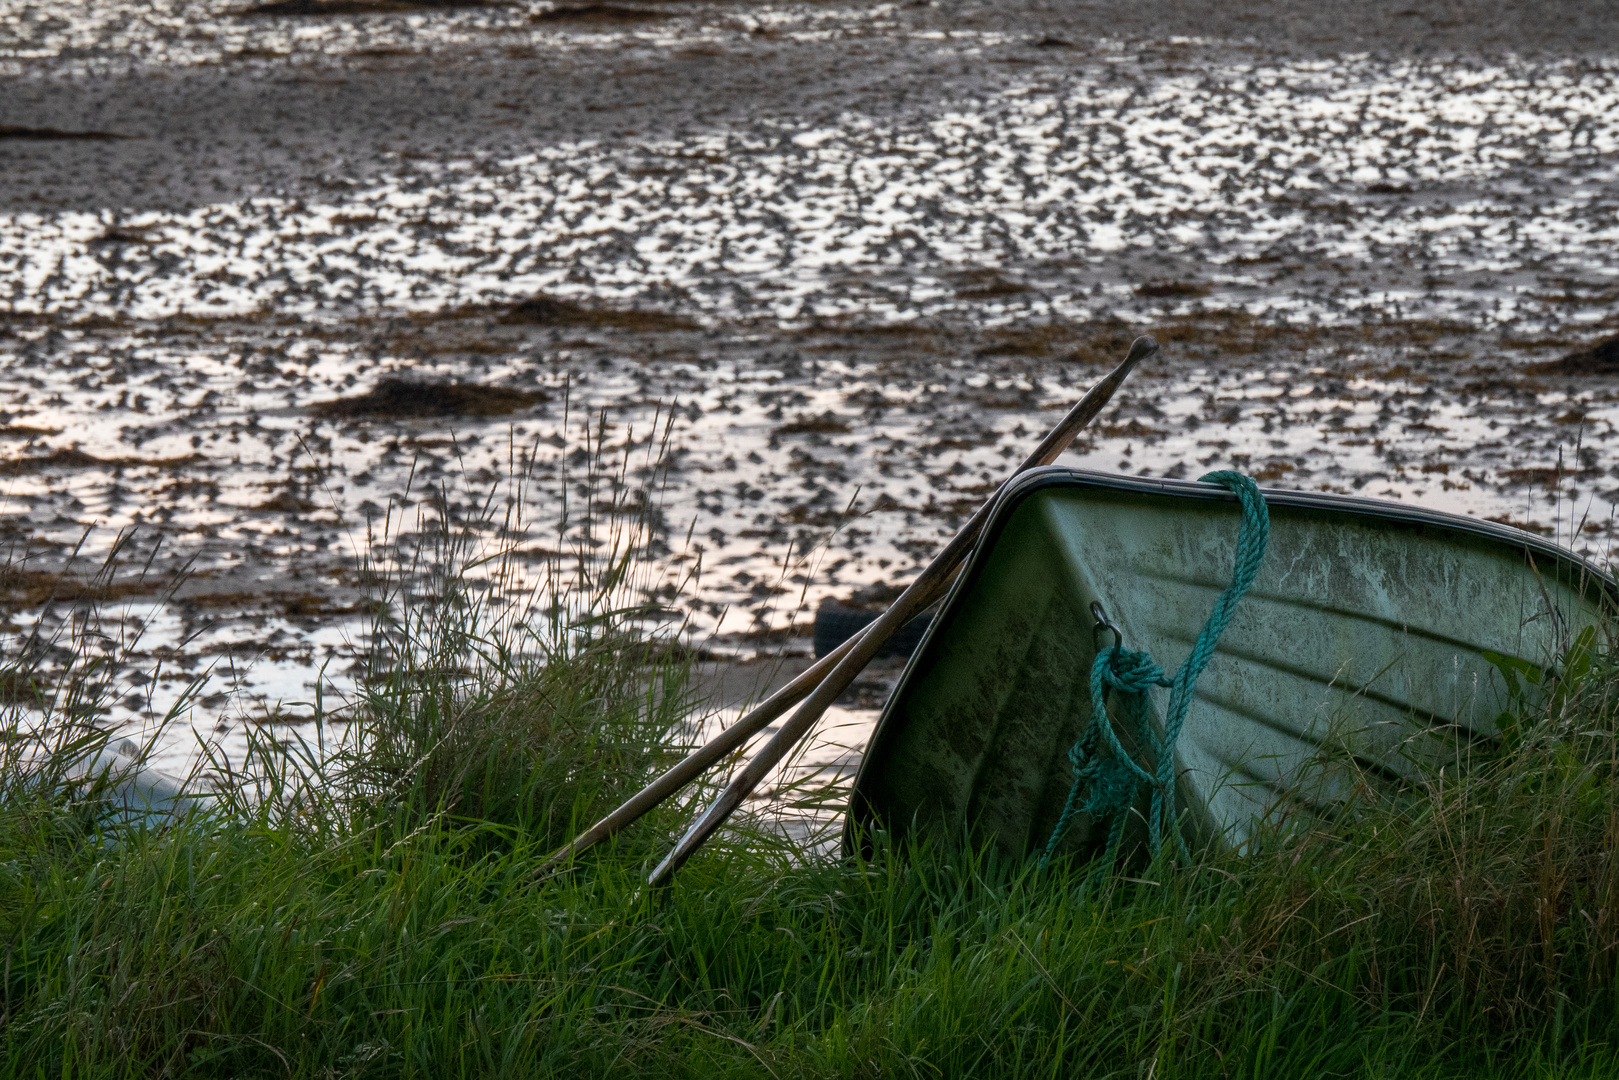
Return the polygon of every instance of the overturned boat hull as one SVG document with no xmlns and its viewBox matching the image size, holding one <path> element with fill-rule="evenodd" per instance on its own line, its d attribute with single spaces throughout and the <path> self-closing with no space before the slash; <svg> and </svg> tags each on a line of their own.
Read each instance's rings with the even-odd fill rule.
<svg viewBox="0 0 1619 1080">
<path fill-rule="evenodd" d="M 1329 814 L 1364 785 L 1395 787 L 1436 763 L 1465 765 L 1498 742 L 1497 718 L 1513 704 L 1503 669 L 1552 670 L 1575 642 L 1605 634 L 1616 593 L 1613 580 L 1568 551 L 1513 528 L 1400 505 L 1324 493 L 1265 491 L 1272 527 L 1265 561 L 1200 680 L 1175 755 L 1183 834 L 1193 843 L 1243 846 L 1263 818 Z M 876 829 L 991 846 L 1012 857 L 1041 850 L 1056 825 L 1074 778 L 1067 751 L 1093 721 L 1089 690 L 1098 601 L 1131 649 L 1147 651 L 1171 673 L 1184 660 L 1231 573 L 1240 517 L 1236 499 L 1220 486 L 1047 468 L 1028 473 L 1002 493 L 979 546 L 892 695 L 867 749 L 850 803 L 850 843 Z M 1101 849 L 1106 825 L 1080 817 L 1058 850 L 1082 855 Z M 1160 733 L 1167 690 L 1148 695 Z"/>
<path fill-rule="evenodd" d="M 130 738 L 109 741 L 93 750 L 67 770 L 67 782 L 105 801 L 106 811 L 102 824 L 141 828 L 159 828 L 172 823 L 200 804 L 200 795 L 187 792 L 185 781 L 147 765 L 145 751 Z"/>
</svg>

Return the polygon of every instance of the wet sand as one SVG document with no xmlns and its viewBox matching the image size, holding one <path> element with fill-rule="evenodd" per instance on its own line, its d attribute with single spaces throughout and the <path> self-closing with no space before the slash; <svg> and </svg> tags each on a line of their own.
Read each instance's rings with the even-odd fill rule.
<svg viewBox="0 0 1619 1080">
<path fill-rule="evenodd" d="M 113 589 L 133 681 L 159 655 L 179 674 L 213 668 L 225 681 L 193 721 L 202 732 L 302 699 L 322 665 L 338 693 L 364 624 L 361 566 L 389 513 L 466 520 L 491 488 L 517 499 L 543 565 L 577 474 L 583 426 L 605 415 L 604 445 L 658 485 L 653 550 L 669 572 L 645 587 L 718 655 L 808 648 L 802 629 L 820 598 L 912 575 L 1070 401 L 1141 331 L 1166 346 L 1065 462 L 1110 471 L 1183 477 L 1234 465 L 1270 484 L 1410 500 L 1552 533 L 1606 559 L 1619 489 L 1619 376 L 1547 374 L 1540 366 L 1619 332 L 1619 16 L 1611 4 L 1407 4 L 771 5 L 638 2 L 606 22 L 535 4 L 377 15 L 237 16 L 238 5 L 0 4 L 0 262 L 0 533 L 11 548 L 7 633 L 22 639 L 76 548 L 91 563 L 133 528 Z M 471 387 L 448 416 L 372 408 L 388 379 Z M 161 711 L 163 695 L 132 681 L 117 716 Z M 176 603 L 157 606 L 155 588 L 190 567 Z"/>
</svg>

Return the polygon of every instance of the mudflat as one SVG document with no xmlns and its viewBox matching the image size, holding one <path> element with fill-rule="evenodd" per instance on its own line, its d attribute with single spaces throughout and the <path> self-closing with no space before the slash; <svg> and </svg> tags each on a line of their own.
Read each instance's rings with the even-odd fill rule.
<svg viewBox="0 0 1619 1080">
<path fill-rule="evenodd" d="M 131 529 L 115 580 L 102 584 L 144 634 L 129 663 L 165 653 L 179 675 L 228 656 L 247 700 L 294 700 L 323 667 L 338 682 L 364 612 L 362 565 L 387 522 L 472 518 L 494 488 L 517 503 L 540 564 L 568 544 L 584 453 L 617 460 L 658 498 L 613 504 L 649 526 L 667 576 L 645 587 L 706 641 L 741 651 L 792 646 L 819 599 L 910 577 L 1069 403 L 1142 331 L 1165 344 L 1066 463 L 1135 474 L 1182 476 L 1236 466 L 1273 485 L 1358 492 L 1507 521 L 1606 556 L 1619 489 L 1619 365 L 1608 361 L 1619 322 L 1619 11 L 1612 4 L 1396 3 L 451 4 L 7 3 L 0 4 L 0 522 L 13 559 L 3 590 L 10 634 L 26 636 L 54 597 L 88 596 L 80 571 Z M 161 693 L 126 698 L 132 716 L 162 708 Z M 156 602 L 183 567 L 190 572 L 173 603 Z"/>
</svg>

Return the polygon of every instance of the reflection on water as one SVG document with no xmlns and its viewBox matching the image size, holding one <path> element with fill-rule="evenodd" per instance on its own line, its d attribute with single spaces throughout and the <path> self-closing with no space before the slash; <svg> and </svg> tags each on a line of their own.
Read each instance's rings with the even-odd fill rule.
<svg viewBox="0 0 1619 1080">
<path fill-rule="evenodd" d="M 952 271 L 989 266 L 1018 272 L 983 315 L 1085 318 L 1114 311 L 1140 282 L 1108 278 L 1117 254 L 1196 254 L 1205 267 L 1202 303 L 1309 322 L 1385 316 L 1501 323 L 1557 321 L 1566 298 L 1546 293 L 1556 276 L 1613 278 L 1619 98 L 1612 66 L 1536 65 L 1479 67 L 1358 62 L 1237 65 L 1149 79 L 1118 61 L 1002 87 L 970 111 L 955 106 L 899 123 L 879 117 L 846 117 L 840 127 L 800 131 L 775 123 L 669 139 L 590 140 L 500 158 L 398 160 L 395 174 L 368 188 L 325 200 L 262 198 L 204 206 L 188 213 L 9 214 L 0 220 L 5 299 L 16 312 L 139 317 L 345 310 L 427 310 L 545 291 L 627 298 L 649 295 L 709 316 L 792 319 L 849 312 L 878 321 L 912 320 L 962 308 Z M 1349 274 L 1365 279 L 1352 291 L 1322 287 Z"/>
<path fill-rule="evenodd" d="M 491 489 L 519 503 L 535 538 L 556 534 L 583 428 L 604 421 L 603 445 L 637 458 L 633 482 L 657 472 L 655 552 L 690 589 L 666 594 L 697 637 L 744 649 L 763 631 L 803 622 L 821 597 L 912 574 L 1134 333 L 1152 330 L 1166 347 L 1065 461 L 1108 471 L 1183 477 L 1234 464 L 1273 484 L 1397 498 L 1551 531 L 1604 556 L 1619 488 L 1613 380 L 1526 376 L 1524 366 L 1614 331 L 1619 288 L 1619 83 L 1613 61 L 1306 59 L 1211 43 L 1102 41 L 985 70 L 974 92 L 802 121 L 778 113 L 711 125 L 692 118 L 645 135 L 606 119 L 592 136 L 446 155 L 394 149 L 377 175 L 171 209 L 15 207 L 0 214 L 1 528 L 41 572 L 57 571 L 91 524 L 91 558 L 127 528 L 161 571 L 193 562 L 187 604 L 170 613 L 136 607 L 149 657 L 190 635 L 193 658 L 229 657 L 248 694 L 266 704 L 308 698 L 307 683 L 358 633 L 356 568 L 378 523 L 403 506 L 465 519 Z M 703 49 L 747 55 L 858 39 L 907 58 L 1029 57 L 1026 37 L 917 29 L 892 8 L 697 7 L 630 27 L 532 21 L 545 4 L 346 19 L 237 18 L 234 5 L 0 2 L 0 74 L 35 80 L 238 64 L 243 74 L 338 71 L 353 61 L 497 65 L 540 48 L 591 71 Z M 505 416 L 443 420 L 317 418 L 310 404 L 363 391 L 388 376 L 524 388 L 549 400 Z M 568 318 L 517 318 L 508 305 L 540 292 L 580 304 Z M 300 147 L 264 146 L 265 159 L 299 161 Z M 14 597 L 16 634 L 37 609 Z"/>
</svg>

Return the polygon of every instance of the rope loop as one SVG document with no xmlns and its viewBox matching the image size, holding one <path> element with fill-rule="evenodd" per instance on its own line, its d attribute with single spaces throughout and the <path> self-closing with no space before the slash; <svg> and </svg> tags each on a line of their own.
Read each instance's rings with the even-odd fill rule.
<svg viewBox="0 0 1619 1080">
<path fill-rule="evenodd" d="M 1263 563 L 1269 530 L 1268 508 L 1253 479 L 1234 471 L 1217 471 L 1201 477 L 1202 482 L 1219 484 L 1236 494 L 1242 513 L 1231 582 L 1220 594 L 1187 659 L 1171 677 L 1146 653 L 1125 648 L 1117 628 L 1108 623 L 1117 643 L 1097 651 L 1090 670 L 1091 723 L 1068 752 L 1075 779 L 1039 864 L 1046 868 L 1078 813 L 1110 824 L 1106 852 L 1115 851 L 1127 816 L 1143 783 L 1151 788 L 1151 807 L 1148 817 L 1149 849 L 1156 858 L 1166 827 L 1174 836 L 1177 852 L 1184 861 L 1189 856 L 1178 826 L 1174 789 L 1176 749 L 1199 677 L 1212 659 L 1220 639 Z M 1128 734 L 1153 764 L 1151 771 L 1139 764 L 1123 745 L 1106 710 L 1107 691 L 1112 690 Z M 1155 686 L 1170 689 L 1161 738 L 1153 722 L 1147 692 Z M 1100 622 L 1106 618 L 1098 604 L 1092 607 Z"/>
</svg>

